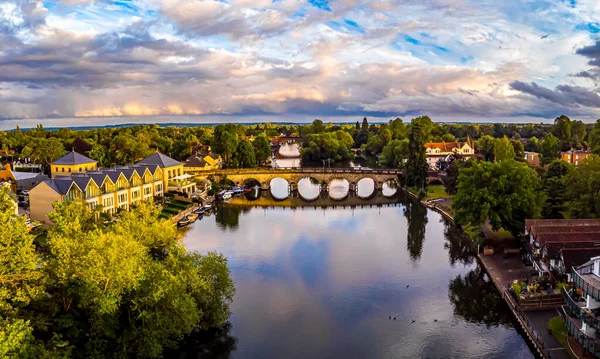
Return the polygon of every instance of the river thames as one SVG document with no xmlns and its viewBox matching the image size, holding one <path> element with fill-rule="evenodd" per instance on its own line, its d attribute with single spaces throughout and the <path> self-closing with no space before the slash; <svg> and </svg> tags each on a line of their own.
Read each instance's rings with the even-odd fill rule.
<svg viewBox="0 0 600 359">
<path fill-rule="evenodd" d="M 236 199 L 220 207 L 211 215 L 193 224 L 183 239 L 189 251 L 217 251 L 226 255 L 237 290 L 231 308 L 228 347 L 219 349 L 218 357 L 252 358 L 533 358 L 529 348 L 514 327 L 511 314 L 473 255 L 469 243 L 440 215 L 404 198 L 387 207 L 328 208 L 260 208 L 237 205 Z"/>
</svg>

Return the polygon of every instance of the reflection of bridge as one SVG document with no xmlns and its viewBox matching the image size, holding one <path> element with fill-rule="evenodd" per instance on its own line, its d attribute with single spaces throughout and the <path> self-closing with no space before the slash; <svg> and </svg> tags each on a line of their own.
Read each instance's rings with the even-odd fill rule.
<svg viewBox="0 0 600 359">
<path fill-rule="evenodd" d="M 269 189 L 271 181 L 276 178 L 281 178 L 287 181 L 293 190 L 296 187 L 299 181 L 304 178 L 313 178 L 319 182 L 328 184 L 335 179 L 347 179 L 352 189 L 361 179 L 368 178 L 373 180 L 378 190 L 383 188 L 383 183 L 390 181 L 397 185 L 398 181 L 398 176 L 403 172 L 398 169 L 377 169 L 371 170 L 344 168 L 253 168 L 249 169 L 225 169 L 216 171 L 204 172 L 195 178 L 201 180 L 205 179 L 210 175 L 220 179 L 225 176 L 236 184 L 241 185 L 250 180 L 256 181 L 260 183 L 262 189 Z"/>
<path fill-rule="evenodd" d="M 352 208 L 390 206 L 394 206 L 399 204 L 399 197 L 403 195 L 401 190 L 392 196 L 387 197 L 378 192 L 370 198 L 363 199 L 355 195 L 349 195 L 344 198 L 339 200 L 335 200 L 326 195 L 320 195 L 317 199 L 310 201 L 306 200 L 295 194 L 283 200 L 279 200 L 274 198 L 269 191 L 263 191 L 261 195 L 256 199 L 247 199 L 245 196 L 235 197 L 229 202 L 229 205 L 257 207 L 288 207 L 292 208 L 311 207 L 317 208 L 330 207 L 348 207 Z"/>
<path fill-rule="evenodd" d="M 278 136 L 280 137 L 275 137 L 270 140 L 270 143 L 272 147 L 277 147 L 284 143 L 289 143 L 287 144 L 295 143 L 300 141 L 300 137 L 286 136 Z"/>
</svg>

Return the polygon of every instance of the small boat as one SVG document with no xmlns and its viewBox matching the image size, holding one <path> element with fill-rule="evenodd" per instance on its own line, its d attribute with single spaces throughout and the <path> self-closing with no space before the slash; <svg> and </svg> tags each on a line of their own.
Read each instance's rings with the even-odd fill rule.
<svg viewBox="0 0 600 359">
<path fill-rule="evenodd" d="M 193 214 L 189 214 L 185 217 L 192 223 L 195 222 L 198 218 L 198 214 L 192 213 Z"/>
<path fill-rule="evenodd" d="M 209 203 L 205 205 L 204 208 L 205 212 L 210 211 L 212 209 L 212 205 L 213 204 Z"/>
<path fill-rule="evenodd" d="M 193 210 L 194 215 L 195 214 L 200 215 L 204 214 L 205 210 L 204 207 L 199 207 Z"/>
<path fill-rule="evenodd" d="M 246 193 L 251 192 L 253 189 L 249 187 L 244 187 L 243 191 Z"/>
<path fill-rule="evenodd" d="M 235 195 L 239 195 L 243 193 L 244 193 L 244 187 L 234 187 L 233 190 L 233 194 Z"/>
<path fill-rule="evenodd" d="M 177 222 L 177 225 L 180 227 L 184 227 L 190 224 L 190 220 L 188 218 L 184 217 Z"/>
</svg>

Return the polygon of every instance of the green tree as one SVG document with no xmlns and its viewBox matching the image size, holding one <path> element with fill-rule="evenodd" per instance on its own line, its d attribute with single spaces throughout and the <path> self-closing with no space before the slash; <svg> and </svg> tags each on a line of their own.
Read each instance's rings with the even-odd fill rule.
<svg viewBox="0 0 600 359">
<path fill-rule="evenodd" d="M 233 157 L 233 154 L 237 148 L 239 139 L 235 125 L 231 124 L 219 124 L 215 129 L 213 135 L 213 140 L 211 144 L 212 149 L 223 157 L 225 164 L 230 165 Z"/>
<path fill-rule="evenodd" d="M 519 140 L 512 140 L 510 141 L 514 151 L 514 159 L 518 161 L 524 161 L 525 155 L 525 151 L 523 143 Z"/>
<path fill-rule="evenodd" d="M 498 162 L 515 159 L 515 152 L 513 146 L 505 135 L 502 139 L 496 139 L 494 147 L 494 152 L 495 160 Z"/>
<path fill-rule="evenodd" d="M 595 123 L 593 128 L 590 132 L 588 136 L 589 145 L 596 154 L 600 154 L 600 120 L 597 120 Z"/>
<path fill-rule="evenodd" d="M 261 133 L 256 137 L 252 143 L 255 153 L 256 160 L 258 164 L 262 165 L 270 158 L 271 154 L 271 150 L 269 142 L 266 136 Z"/>
<path fill-rule="evenodd" d="M 495 146 L 497 142 L 496 139 L 489 135 L 485 135 L 478 141 L 477 146 L 481 155 L 482 155 L 485 161 L 493 161 L 495 157 Z"/>
<path fill-rule="evenodd" d="M 369 126 L 366 116 L 364 119 L 363 117 L 361 129 L 364 131 L 368 131 L 369 127 Z"/>
<path fill-rule="evenodd" d="M 537 174 L 524 163 L 508 159 L 498 163 L 483 162 L 473 163 L 471 167 L 460 169 L 458 189 L 452 205 L 455 211 L 455 222 L 464 228 L 471 238 L 475 238 L 481 231 L 481 226 L 488 220 L 493 230 L 504 228 L 516 236 L 523 232 L 525 219 L 540 217 L 542 206 L 545 200 L 544 194 L 539 191 L 540 183 Z"/>
<path fill-rule="evenodd" d="M 574 218 L 600 218 L 600 157 L 594 155 L 582 162 L 565 176 L 564 181 L 566 188 L 566 196 L 569 200 L 570 217 Z"/>
<path fill-rule="evenodd" d="M 49 169 L 51 162 L 55 161 L 66 154 L 64 147 L 60 139 L 56 138 L 51 138 L 47 139 L 43 138 L 36 141 L 35 140 L 32 151 L 31 156 L 36 162 L 42 165 L 45 169 Z"/>
<path fill-rule="evenodd" d="M 381 138 L 381 137 L 376 134 L 371 133 L 370 135 L 369 133 L 369 138 L 366 145 L 366 148 L 369 153 L 374 155 L 379 154 L 384 145 L 384 143 Z"/>
<path fill-rule="evenodd" d="M 312 124 L 312 132 L 317 134 L 325 131 L 325 127 L 323 121 L 318 119 L 315 119 Z"/>
<path fill-rule="evenodd" d="M 446 174 L 443 180 L 445 188 L 445 192 L 451 195 L 455 195 L 457 192 L 459 180 L 459 173 L 461 168 L 466 168 L 471 166 L 474 160 L 468 160 L 466 161 L 460 158 L 456 158 L 450 162 L 446 170 Z"/>
<path fill-rule="evenodd" d="M 427 183 L 427 172 L 429 167 L 426 158 L 426 151 L 425 146 L 428 136 L 426 123 L 424 124 L 420 121 L 413 120 L 409 129 L 408 136 L 408 158 L 406 164 L 406 179 L 407 185 L 422 188 L 426 187 Z"/>
<path fill-rule="evenodd" d="M 534 137 L 529 138 L 525 146 L 525 150 L 531 152 L 539 152 L 540 150 L 540 144 L 538 138 Z"/>
<path fill-rule="evenodd" d="M 565 201 L 566 187 L 564 183 L 564 179 L 572 171 L 572 166 L 567 162 L 560 160 L 554 160 L 549 164 L 548 169 L 542 179 L 542 186 L 546 195 L 546 199 L 542 211 L 542 217 L 549 219 L 560 219 L 564 218 L 562 213 L 565 209 Z"/>
<path fill-rule="evenodd" d="M 238 145 L 237 149 L 234 155 L 234 161 L 237 166 L 244 168 L 249 168 L 256 167 L 256 159 L 253 147 L 248 141 L 240 141 Z"/>
<path fill-rule="evenodd" d="M 392 134 L 392 139 L 402 139 L 405 137 L 406 131 L 406 126 L 400 118 L 397 118 L 389 122 L 389 127 Z"/>
<path fill-rule="evenodd" d="M 552 128 L 552 134 L 558 138 L 560 143 L 561 150 L 568 150 L 571 145 L 571 136 L 572 124 L 570 118 L 564 115 L 561 115 L 555 119 L 554 124 Z"/>
<path fill-rule="evenodd" d="M 560 154 L 560 140 L 551 133 L 549 133 L 542 142 L 540 156 L 541 154 L 541 160 L 543 164 L 548 164 L 555 159 L 559 158 Z"/>
<path fill-rule="evenodd" d="M 402 167 L 405 159 L 407 159 L 408 155 L 408 146 L 409 142 L 407 138 L 403 140 L 394 139 L 384 146 L 381 153 L 380 158 L 380 162 L 383 166 L 387 167 L 394 168 Z"/>
<path fill-rule="evenodd" d="M 582 121 L 576 120 L 575 120 L 571 122 L 571 143 L 572 147 L 579 148 L 581 148 L 586 136 L 586 129 L 585 125 Z"/>
</svg>

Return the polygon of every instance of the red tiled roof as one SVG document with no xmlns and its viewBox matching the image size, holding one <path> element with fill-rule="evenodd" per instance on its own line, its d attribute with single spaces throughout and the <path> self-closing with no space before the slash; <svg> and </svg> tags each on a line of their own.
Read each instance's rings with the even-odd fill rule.
<svg viewBox="0 0 600 359">
<path fill-rule="evenodd" d="M 600 219 L 525 219 L 525 227 L 527 231 L 531 233 L 532 227 L 537 227 L 558 226 L 562 227 L 585 226 L 600 226 Z"/>
<path fill-rule="evenodd" d="M 430 142 L 425 144 L 426 149 L 427 148 L 432 149 L 436 148 L 443 152 L 452 152 L 453 150 L 462 148 L 468 142 Z"/>
<path fill-rule="evenodd" d="M 600 250 L 599 246 L 594 248 L 564 248 L 559 251 L 563 259 L 566 271 L 568 273 L 570 272 L 572 267 L 579 266 L 589 261 L 593 257 L 600 256 Z"/>
</svg>

